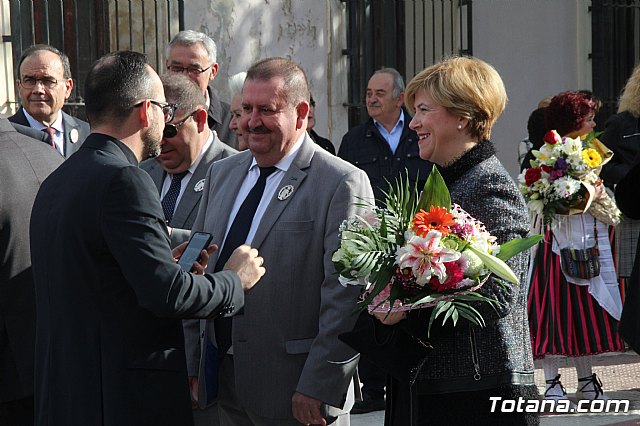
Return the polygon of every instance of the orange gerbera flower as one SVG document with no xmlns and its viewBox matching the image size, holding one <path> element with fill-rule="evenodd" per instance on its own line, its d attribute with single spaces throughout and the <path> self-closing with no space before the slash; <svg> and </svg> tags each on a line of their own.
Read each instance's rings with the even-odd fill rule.
<svg viewBox="0 0 640 426">
<path fill-rule="evenodd" d="M 450 230 L 448 227 L 453 226 L 455 222 L 452 214 L 448 212 L 446 208 L 435 206 L 430 206 L 429 213 L 422 209 L 417 213 L 415 214 L 412 228 L 416 234 L 424 238 L 430 230 L 437 230 L 444 236 L 450 235 Z"/>
</svg>

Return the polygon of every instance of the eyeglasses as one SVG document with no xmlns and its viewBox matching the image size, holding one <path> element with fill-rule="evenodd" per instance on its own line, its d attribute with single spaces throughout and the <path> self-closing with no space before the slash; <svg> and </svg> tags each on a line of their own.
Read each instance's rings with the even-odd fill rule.
<svg viewBox="0 0 640 426">
<path fill-rule="evenodd" d="M 208 70 L 213 66 L 211 65 L 204 69 L 202 69 L 198 67 L 184 67 L 177 65 L 171 65 L 167 67 L 167 71 L 168 70 L 175 73 L 182 73 L 186 72 L 190 74 L 195 76 L 199 75 Z"/>
<path fill-rule="evenodd" d="M 51 77 L 37 78 L 29 77 L 25 77 L 19 80 L 21 85 L 25 88 L 30 89 L 34 88 L 39 81 L 44 87 L 50 89 L 54 88 L 59 82 L 57 79 Z"/>
<path fill-rule="evenodd" d="M 184 118 L 177 123 L 174 124 L 166 123 L 164 128 L 163 135 L 164 138 L 172 138 L 176 136 L 180 127 L 190 118 L 191 118 L 196 111 L 193 111 L 193 112 L 184 117 Z"/>
<path fill-rule="evenodd" d="M 174 103 L 169 103 L 151 99 L 148 99 L 150 103 L 151 103 L 161 108 L 164 115 L 165 124 L 172 120 L 179 105 Z M 144 100 L 132 106 L 134 107 L 138 107 L 142 105 L 145 101 Z"/>
</svg>

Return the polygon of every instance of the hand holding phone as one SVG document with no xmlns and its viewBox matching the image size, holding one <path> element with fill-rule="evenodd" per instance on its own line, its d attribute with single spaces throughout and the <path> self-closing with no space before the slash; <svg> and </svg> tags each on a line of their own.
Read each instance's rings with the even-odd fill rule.
<svg viewBox="0 0 640 426">
<path fill-rule="evenodd" d="M 179 266 L 186 272 L 190 272 L 193 268 L 193 263 L 200 260 L 202 250 L 206 250 L 212 239 L 212 235 L 204 232 L 196 232 L 191 235 L 190 240 L 178 261 Z"/>
</svg>

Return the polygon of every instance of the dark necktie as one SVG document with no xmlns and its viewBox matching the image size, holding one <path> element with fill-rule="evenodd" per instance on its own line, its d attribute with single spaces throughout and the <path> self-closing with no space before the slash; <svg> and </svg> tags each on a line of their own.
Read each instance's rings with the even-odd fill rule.
<svg viewBox="0 0 640 426">
<path fill-rule="evenodd" d="M 50 127 L 46 127 L 41 130 L 49 135 L 49 140 L 51 145 L 54 149 L 58 150 L 56 143 L 55 145 L 55 140 L 54 138 L 56 134 L 56 130 L 54 128 Z"/>
<path fill-rule="evenodd" d="M 165 195 L 161 202 L 163 210 L 165 217 L 166 223 L 170 223 L 173 216 L 177 200 L 180 193 L 181 186 L 181 182 L 188 172 L 189 171 L 184 171 L 184 172 L 173 174 L 171 179 L 171 183 L 169 189 Z"/>
<path fill-rule="evenodd" d="M 256 211 L 263 195 L 266 184 L 267 177 L 278 169 L 275 167 L 260 167 L 260 176 L 242 204 L 237 213 L 227 235 L 221 252 L 215 267 L 215 272 L 222 270 L 234 250 L 241 245 L 245 243 Z M 217 345 L 221 355 L 225 354 L 231 346 L 231 318 L 219 318 L 215 320 L 215 326 Z"/>
</svg>

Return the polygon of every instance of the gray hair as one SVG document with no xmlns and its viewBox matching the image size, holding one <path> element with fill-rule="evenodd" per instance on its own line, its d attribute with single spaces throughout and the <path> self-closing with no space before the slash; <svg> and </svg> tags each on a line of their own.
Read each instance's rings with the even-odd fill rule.
<svg viewBox="0 0 640 426">
<path fill-rule="evenodd" d="M 405 84 L 402 76 L 397 70 L 393 68 L 388 67 L 386 68 L 382 68 L 373 74 L 387 74 L 392 76 L 393 82 L 393 87 L 392 96 L 397 99 L 400 95 L 400 94 L 404 92 L 405 88 Z"/>
<path fill-rule="evenodd" d="M 26 58 L 39 52 L 44 51 L 48 51 L 53 53 L 58 56 L 62 66 L 63 70 L 63 77 L 66 79 L 72 79 L 69 57 L 64 53 L 52 46 L 44 44 L 36 44 L 24 50 L 21 55 L 17 69 L 18 73 L 18 79 L 20 79 L 20 69 L 22 64 Z"/>
<path fill-rule="evenodd" d="M 184 110 L 189 113 L 201 108 L 205 108 L 205 102 L 204 93 L 194 81 L 186 75 L 173 73 L 167 73 L 161 77 L 166 98 L 170 102 L 178 104 L 178 110 Z"/>
<path fill-rule="evenodd" d="M 229 77 L 228 82 L 230 93 L 230 97 L 232 98 L 238 95 L 241 95 L 243 86 L 247 73 L 245 72 L 240 72 Z"/>
<path fill-rule="evenodd" d="M 166 51 L 166 55 L 168 58 L 170 49 L 175 45 L 188 46 L 192 46 L 200 43 L 203 46 L 207 53 L 209 61 L 209 65 L 216 63 L 217 53 L 217 48 L 215 42 L 207 35 L 201 32 L 190 30 L 184 30 L 177 33 L 170 42 Z"/>
</svg>

